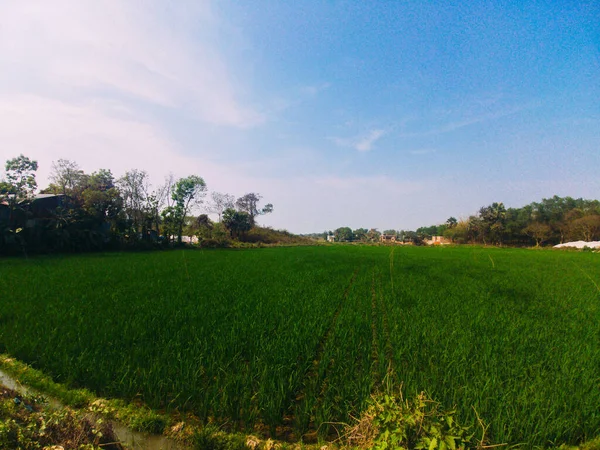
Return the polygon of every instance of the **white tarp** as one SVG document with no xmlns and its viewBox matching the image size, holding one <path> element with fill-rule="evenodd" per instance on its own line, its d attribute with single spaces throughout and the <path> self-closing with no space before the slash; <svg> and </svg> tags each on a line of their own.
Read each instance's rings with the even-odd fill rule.
<svg viewBox="0 0 600 450">
<path fill-rule="evenodd" d="M 573 241 L 575 242 L 570 242 L 562 244 L 555 245 L 554 248 L 567 248 L 565 247 L 582 249 L 585 247 L 592 248 L 596 248 L 600 249 L 600 241 L 593 241 L 589 242 L 583 241 Z"/>
</svg>

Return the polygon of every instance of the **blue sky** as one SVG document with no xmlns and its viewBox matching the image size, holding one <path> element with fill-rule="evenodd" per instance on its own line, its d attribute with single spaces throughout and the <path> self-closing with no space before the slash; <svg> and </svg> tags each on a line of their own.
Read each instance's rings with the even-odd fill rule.
<svg viewBox="0 0 600 450">
<path fill-rule="evenodd" d="M 26 1 L 0 1 L 0 155 L 4 160 L 23 153 L 40 161 L 39 184 L 44 185 L 52 162 L 62 157 L 76 161 L 87 171 L 110 167 L 117 176 L 134 167 L 147 170 L 156 185 L 170 172 L 178 176 L 203 175 L 210 189 L 240 195 L 253 190 L 275 205 L 275 213 L 263 218 L 263 224 L 296 232 L 316 232 L 341 226 L 407 229 L 443 222 L 450 216 L 465 217 L 495 200 L 517 207 L 555 194 L 600 199 L 600 8 L 596 2 L 462 2 L 348 1 L 308 2 L 256 1 L 250 2 L 86 0 Z"/>
</svg>

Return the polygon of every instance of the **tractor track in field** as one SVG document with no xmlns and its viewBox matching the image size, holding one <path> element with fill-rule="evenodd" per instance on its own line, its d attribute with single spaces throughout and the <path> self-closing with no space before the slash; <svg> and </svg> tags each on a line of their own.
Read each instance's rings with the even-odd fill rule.
<svg viewBox="0 0 600 450">
<path fill-rule="evenodd" d="M 382 316 L 383 334 L 382 338 L 385 343 L 385 359 L 387 362 L 386 374 L 385 376 L 389 382 L 391 378 L 393 378 L 395 372 L 394 355 L 390 331 L 388 313 L 384 300 L 382 283 L 381 276 L 378 280 L 379 296 L 379 310 Z"/>
<path fill-rule="evenodd" d="M 371 366 L 371 375 L 373 382 L 373 390 L 375 391 L 379 389 L 381 381 L 379 378 L 379 336 L 378 327 L 380 315 L 380 310 L 376 286 L 376 271 L 374 266 L 372 275 L 371 292 L 371 323 L 372 333 L 371 356 L 372 361 Z"/>
<path fill-rule="evenodd" d="M 295 420 L 304 433 L 309 429 L 314 429 L 314 425 L 311 418 L 299 418 L 297 413 L 301 408 L 302 404 L 307 401 L 307 396 L 311 393 L 318 395 L 311 409 L 312 412 L 322 399 L 325 390 L 327 386 L 327 376 L 325 376 L 319 390 L 319 370 L 322 364 L 325 351 L 328 342 L 336 326 L 338 319 L 343 307 L 346 302 L 351 289 L 361 268 L 357 266 L 352 275 L 349 284 L 345 289 L 342 297 L 334 313 L 327 329 L 322 335 L 316 348 L 312 364 L 304 378 L 300 392 L 296 395 L 295 400 L 290 408 L 291 414 L 286 415 L 291 421 Z M 329 360 L 325 374 L 329 371 L 331 364 Z M 305 421 L 304 425 L 296 421 Z M 290 427 L 293 424 L 289 423 Z"/>
</svg>

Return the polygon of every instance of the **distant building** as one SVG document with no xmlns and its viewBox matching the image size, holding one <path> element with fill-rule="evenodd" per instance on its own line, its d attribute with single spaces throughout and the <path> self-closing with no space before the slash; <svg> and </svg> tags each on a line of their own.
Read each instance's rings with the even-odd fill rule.
<svg viewBox="0 0 600 450">
<path fill-rule="evenodd" d="M 335 240 L 335 239 L 334 235 L 327 235 L 327 241 L 330 242 L 334 242 Z"/>
<path fill-rule="evenodd" d="M 397 238 L 396 235 L 386 234 L 382 234 L 380 237 L 380 242 L 387 243 L 395 243 L 397 242 Z"/>
<path fill-rule="evenodd" d="M 452 243 L 453 242 L 449 239 L 443 236 L 432 236 L 431 239 L 428 239 L 424 241 L 427 245 L 447 245 Z"/>
<path fill-rule="evenodd" d="M 56 214 L 58 208 L 66 206 L 68 198 L 65 194 L 38 194 L 31 200 L 28 208 L 34 219 L 53 218 Z"/>
</svg>

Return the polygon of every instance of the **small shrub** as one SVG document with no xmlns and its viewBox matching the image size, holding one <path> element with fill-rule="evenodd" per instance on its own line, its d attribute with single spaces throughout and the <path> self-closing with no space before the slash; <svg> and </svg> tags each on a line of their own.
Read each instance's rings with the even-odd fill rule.
<svg viewBox="0 0 600 450">
<path fill-rule="evenodd" d="M 164 430 L 167 425 L 165 418 L 151 411 L 148 411 L 147 414 L 141 414 L 136 416 L 132 418 L 131 423 L 131 428 L 135 430 L 144 432 L 158 434 L 162 434 Z"/>
<path fill-rule="evenodd" d="M 407 449 L 450 450 L 480 447 L 469 427 L 461 426 L 456 420 L 454 411 L 441 411 L 439 403 L 427 398 L 422 392 L 411 401 L 404 401 L 401 397 L 385 394 L 372 398 L 369 405 L 355 425 L 346 433 L 346 438 L 350 446 L 362 448 L 369 448 L 381 450 L 388 449 Z"/>
<path fill-rule="evenodd" d="M 227 240 L 219 240 L 211 238 L 207 238 L 209 239 L 204 239 L 199 242 L 200 249 L 201 248 L 225 248 L 229 246 L 229 241 Z"/>
<path fill-rule="evenodd" d="M 214 426 L 208 425 L 203 428 L 196 433 L 193 438 L 194 448 L 205 450 L 245 450 L 249 448 L 246 444 L 243 436 L 224 433 Z"/>
</svg>

